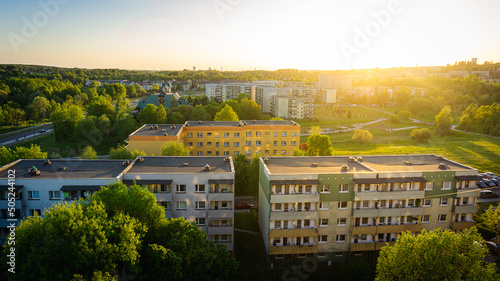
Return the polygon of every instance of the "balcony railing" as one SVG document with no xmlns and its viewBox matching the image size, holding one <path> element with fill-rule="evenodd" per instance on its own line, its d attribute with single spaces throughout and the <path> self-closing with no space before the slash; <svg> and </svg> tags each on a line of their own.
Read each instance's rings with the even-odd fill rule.
<svg viewBox="0 0 500 281">
<path fill-rule="evenodd" d="M 270 237 L 301 237 L 303 236 L 308 237 L 317 236 L 317 228 L 315 227 L 305 227 L 303 228 L 295 228 L 287 229 L 289 228 L 279 229 L 270 229 Z"/>
<path fill-rule="evenodd" d="M 315 243 L 311 243 L 311 244 L 298 245 L 276 246 L 270 246 L 269 249 L 269 253 L 270 255 L 283 254 L 297 254 L 316 253 L 318 248 L 318 247 Z"/>
<path fill-rule="evenodd" d="M 474 226 L 475 226 L 476 222 L 474 221 L 452 221 L 451 228 L 452 230 L 456 231 L 470 228 Z"/>
</svg>

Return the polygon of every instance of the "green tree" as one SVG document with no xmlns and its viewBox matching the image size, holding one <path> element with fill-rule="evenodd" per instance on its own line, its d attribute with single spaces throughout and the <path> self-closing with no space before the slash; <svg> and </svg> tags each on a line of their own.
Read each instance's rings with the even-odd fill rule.
<svg viewBox="0 0 500 281">
<path fill-rule="evenodd" d="M 444 136 L 450 133 L 451 131 L 451 126 L 453 119 L 451 115 L 451 107 L 449 106 L 445 106 L 440 112 L 439 114 L 435 116 L 436 124 L 436 133 L 440 136 Z"/>
<path fill-rule="evenodd" d="M 114 110 L 114 120 L 118 119 L 119 118 L 123 115 L 127 113 L 129 109 L 128 110 L 129 104 L 129 100 L 126 98 L 122 96 L 121 96 L 117 99 L 116 104 Z"/>
<path fill-rule="evenodd" d="M 226 104 L 225 107 L 220 110 L 215 116 L 214 121 L 239 121 L 238 115 L 236 113 L 231 106 L 230 106 Z"/>
<path fill-rule="evenodd" d="M 88 146 L 84 148 L 81 157 L 84 159 L 97 159 L 97 154 L 93 147 L 92 146 Z"/>
<path fill-rule="evenodd" d="M 269 120 L 271 121 L 284 121 L 284 119 L 280 117 L 274 117 Z"/>
<path fill-rule="evenodd" d="M 75 105 L 71 105 L 68 107 L 64 108 L 53 111 L 50 116 L 50 120 L 53 124 L 55 137 L 57 141 L 67 141 L 71 139 L 74 133 L 76 126 L 80 120 L 84 120 L 84 113 L 83 108 Z"/>
<path fill-rule="evenodd" d="M 43 119 L 48 117 L 50 113 L 50 103 L 45 97 L 41 96 L 36 96 L 38 97 L 35 97 L 32 103 L 34 110 L 36 114 L 35 118 L 39 118 Z"/>
<path fill-rule="evenodd" d="M 138 124 L 133 116 L 127 113 L 128 114 L 120 115 L 122 116 L 118 119 L 117 119 L 113 126 L 113 130 L 115 133 L 116 142 L 122 142 L 133 132 L 138 128 Z"/>
<path fill-rule="evenodd" d="M 156 108 L 155 115 L 155 124 L 166 124 L 167 122 L 167 114 L 165 108 L 164 109 L 163 105 L 160 105 Z"/>
<path fill-rule="evenodd" d="M 240 102 L 239 112 L 238 115 L 239 119 L 244 120 L 258 120 L 262 119 L 262 111 L 261 106 L 257 105 L 257 103 L 245 97 Z"/>
<path fill-rule="evenodd" d="M 40 146 L 39 146 L 35 144 L 31 144 L 30 148 L 28 148 L 21 146 L 16 147 L 14 151 L 13 150 L 14 158 L 17 159 L 46 159 L 47 157 L 47 152 L 42 152 Z"/>
<path fill-rule="evenodd" d="M 177 112 L 173 112 L 169 111 L 168 116 L 168 120 L 169 120 L 171 124 L 182 124 L 186 121 L 181 113 Z"/>
<path fill-rule="evenodd" d="M 191 115 L 191 120 L 197 121 L 198 120 L 205 121 L 209 121 L 211 120 L 211 116 L 209 115 L 205 109 L 205 107 L 201 105 L 196 105 L 198 106 L 195 106 Z"/>
<path fill-rule="evenodd" d="M 322 134 L 322 129 L 318 126 L 312 126 L 309 131 L 310 135 L 318 134 Z"/>
<path fill-rule="evenodd" d="M 191 150 L 182 143 L 181 142 L 173 141 L 167 141 L 169 142 L 165 142 L 163 146 L 162 145 L 161 154 L 163 156 L 188 156 Z"/>
<path fill-rule="evenodd" d="M 133 85 L 129 85 L 126 87 L 126 91 L 127 97 L 131 97 L 130 98 L 136 97 L 137 90 L 135 86 Z"/>
<path fill-rule="evenodd" d="M 16 108 L 9 108 L 11 109 L 7 112 L 10 117 L 11 124 L 16 127 L 20 125 L 21 122 L 24 118 L 25 113 L 23 110 Z"/>
<path fill-rule="evenodd" d="M 16 156 L 15 155 L 10 148 L 3 146 L 1 146 L 0 149 L 0 166 L 3 166 L 16 160 Z"/>
<path fill-rule="evenodd" d="M 383 247 L 378 258 L 376 271 L 377 275 L 376 280 L 480 280 L 498 280 L 499 278 L 494 264 L 486 263 L 484 259 L 488 252 L 488 248 L 484 245 L 484 241 L 478 233 L 476 227 L 456 235 L 453 231 L 438 229 L 430 232 L 423 230 L 420 235 L 415 236 L 410 232 L 402 233 L 394 246 Z"/>
<path fill-rule="evenodd" d="M 151 85 L 150 88 L 150 92 L 155 92 L 159 91 L 159 85 L 155 83 L 156 84 Z"/>
<path fill-rule="evenodd" d="M 364 144 L 372 141 L 373 136 L 368 130 L 362 129 L 357 129 L 356 131 L 355 129 L 352 139 L 353 141 L 358 143 L 360 144 Z"/>
<path fill-rule="evenodd" d="M 140 112 L 138 115 L 138 119 L 141 124 L 155 124 L 156 118 L 156 112 L 157 108 L 155 105 L 151 104 L 147 104 Z"/>
<path fill-rule="evenodd" d="M 111 148 L 109 154 L 108 159 L 134 159 L 138 156 L 146 156 L 146 154 L 144 151 L 140 151 L 136 148 L 133 153 L 124 145 L 120 145 L 116 148 Z"/>
<path fill-rule="evenodd" d="M 113 105 L 109 100 L 102 96 L 98 96 L 92 100 L 87 110 L 88 115 L 99 116 L 103 114 L 109 115 L 110 116 L 114 113 L 115 109 Z"/>
<path fill-rule="evenodd" d="M 397 103 L 401 106 L 403 106 L 407 104 L 411 97 L 410 93 L 407 87 L 405 86 L 401 86 L 395 93 L 395 99 Z"/>
<path fill-rule="evenodd" d="M 249 195 L 250 175 L 250 163 L 247 159 L 245 155 L 239 154 L 233 158 L 233 163 L 235 171 L 235 194 L 240 195 L 238 196 L 245 195 Z"/>
<path fill-rule="evenodd" d="M 307 142 L 308 151 L 307 149 L 307 155 L 312 156 L 332 156 L 333 154 L 333 149 L 331 141 L 329 136 L 327 135 L 313 134 L 308 137 Z"/>
<path fill-rule="evenodd" d="M 409 119 L 411 117 L 411 113 L 408 109 L 404 108 L 405 109 L 400 110 L 397 115 L 400 119 Z"/>
<path fill-rule="evenodd" d="M 423 129 L 413 129 L 411 133 L 411 138 L 417 142 L 420 143 L 427 143 L 429 139 L 430 139 L 432 134 L 430 130 L 426 128 L 421 128 Z"/>
</svg>

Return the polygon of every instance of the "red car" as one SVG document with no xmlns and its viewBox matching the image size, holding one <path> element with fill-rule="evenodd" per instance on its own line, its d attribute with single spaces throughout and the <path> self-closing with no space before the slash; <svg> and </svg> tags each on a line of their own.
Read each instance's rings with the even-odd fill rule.
<svg viewBox="0 0 500 281">
<path fill-rule="evenodd" d="M 235 208 L 238 209 L 249 209 L 253 207 L 253 204 L 244 202 L 239 202 L 235 204 Z"/>
</svg>

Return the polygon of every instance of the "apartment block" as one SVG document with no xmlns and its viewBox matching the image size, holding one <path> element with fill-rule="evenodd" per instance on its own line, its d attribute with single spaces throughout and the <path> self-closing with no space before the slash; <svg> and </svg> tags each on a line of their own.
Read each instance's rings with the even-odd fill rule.
<svg viewBox="0 0 500 281">
<path fill-rule="evenodd" d="M 284 96 L 273 96 L 271 99 L 271 113 L 275 116 L 288 119 L 295 118 L 299 119 L 308 118 L 314 118 L 314 98 L 310 97 Z"/>
<path fill-rule="evenodd" d="M 11 223 L 19 224 L 23 218 L 33 216 L 35 212 L 42 215 L 45 210 L 60 202 L 77 200 L 86 198 L 110 183 L 121 181 L 128 185 L 138 184 L 155 194 L 158 204 L 165 207 L 165 217 L 170 218 L 183 217 L 198 224 L 199 228 L 206 232 L 210 240 L 225 245 L 228 251 L 233 251 L 234 169 L 231 157 L 176 157 L 141 157 L 131 161 L 101 159 L 97 160 L 66 159 L 54 160 L 18 160 L 0 168 L 0 234 L 4 241 L 9 232 L 7 226 Z M 14 207 L 9 199 L 9 192 L 8 188 L 13 185 L 15 189 Z M 12 179 L 12 174 L 16 175 L 13 183 Z M 8 209 L 15 208 L 14 212 Z"/>
<path fill-rule="evenodd" d="M 479 179 L 477 170 L 467 166 L 436 155 L 389 155 L 391 156 L 337 157 L 261 157 L 259 180 L 259 222 L 263 240 L 270 262 L 279 264 L 285 260 L 293 260 L 308 257 L 315 257 L 328 262 L 346 262 L 357 259 L 374 261 L 379 250 L 384 246 L 394 244 L 401 232 L 410 231 L 418 234 L 422 229 L 430 230 L 438 228 L 459 231 L 474 226 L 473 216 L 477 211 L 476 199 L 480 190 L 476 188 L 476 183 Z"/>
<path fill-rule="evenodd" d="M 133 151 L 137 149 L 145 152 L 149 155 L 160 155 L 163 144 L 168 141 L 179 141 L 189 147 L 193 156 L 236 156 L 242 153 L 249 158 L 256 154 L 260 154 L 264 156 L 281 155 L 292 155 L 294 149 L 298 149 L 300 144 L 300 125 L 292 121 L 247 120 L 239 121 L 188 121 L 184 124 L 167 125 L 163 124 L 155 125 L 144 125 L 130 135 L 127 141 L 129 150 Z"/>
</svg>

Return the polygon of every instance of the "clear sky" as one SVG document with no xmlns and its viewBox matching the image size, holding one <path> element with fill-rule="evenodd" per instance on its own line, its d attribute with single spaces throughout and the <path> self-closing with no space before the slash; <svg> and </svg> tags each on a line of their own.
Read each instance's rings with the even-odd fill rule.
<svg viewBox="0 0 500 281">
<path fill-rule="evenodd" d="M 259 69 L 273 70 L 283 68 L 336 70 L 360 68 L 443 65 L 477 57 L 479 63 L 486 61 L 500 61 L 500 0 L 420 0 L 416 1 L 332 0 L 144 0 L 31 0 L 15 1 L 1 0 L 0 5 L 0 63 L 37 64 L 71 67 L 140 69 L 159 70 L 192 69 L 193 65 L 200 69 L 214 68 L 226 70 Z"/>
</svg>

